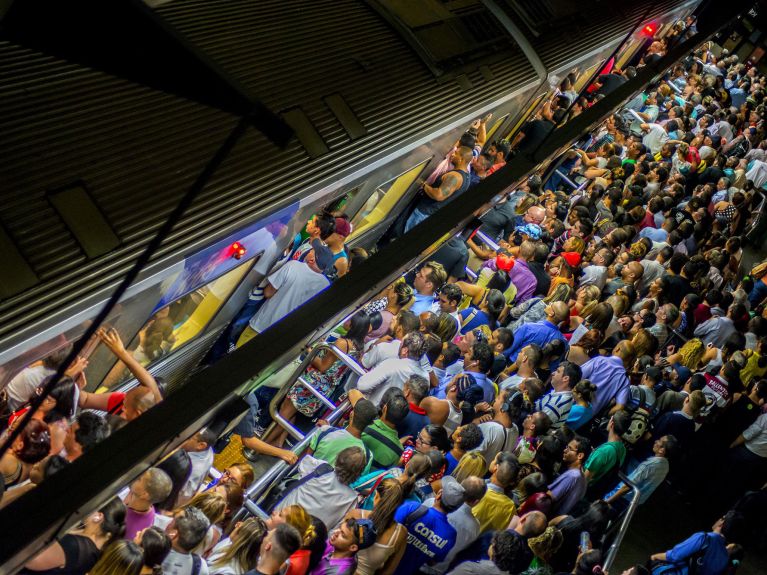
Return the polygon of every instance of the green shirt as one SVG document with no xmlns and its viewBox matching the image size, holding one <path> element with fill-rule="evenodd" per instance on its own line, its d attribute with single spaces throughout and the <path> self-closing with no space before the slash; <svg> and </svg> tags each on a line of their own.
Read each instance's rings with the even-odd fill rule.
<svg viewBox="0 0 767 575">
<path fill-rule="evenodd" d="M 322 426 L 317 434 L 312 439 L 309 447 L 313 450 L 315 458 L 320 459 L 334 465 L 339 453 L 345 449 L 351 447 L 358 447 L 364 450 L 367 458 L 366 471 L 370 469 L 372 462 L 372 458 L 368 456 L 369 452 L 362 439 L 356 438 L 345 429 L 335 428 L 331 426 Z"/>
<path fill-rule="evenodd" d="M 391 428 L 385 424 L 378 418 L 362 433 L 362 441 L 373 454 L 373 466 L 379 469 L 383 469 L 391 467 L 397 464 L 399 460 L 403 450 L 396 430 Z M 368 433 L 368 429 L 388 440 L 384 441 Z"/>
<path fill-rule="evenodd" d="M 594 483 L 598 481 L 614 468 L 623 464 L 627 453 L 623 441 L 617 441 L 613 442 L 606 442 L 594 450 L 583 468 L 590 472 L 589 482 Z"/>
</svg>

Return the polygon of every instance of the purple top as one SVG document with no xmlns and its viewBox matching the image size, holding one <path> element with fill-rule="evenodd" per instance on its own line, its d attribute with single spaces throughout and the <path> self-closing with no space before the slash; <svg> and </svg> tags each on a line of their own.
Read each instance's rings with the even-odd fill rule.
<svg viewBox="0 0 767 575">
<path fill-rule="evenodd" d="M 154 507 L 152 507 L 146 512 L 138 512 L 126 506 L 125 527 L 125 531 L 124 538 L 132 541 L 137 533 L 142 530 L 152 526 L 154 521 L 155 513 Z"/>
<path fill-rule="evenodd" d="M 311 571 L 310 575 L 337 575 L 352 571 L 355 561 L 355 557 L 337 558 L 332 558 L 332 553 L 334 552 L 334 548 L 329 541 L 326 544 L 326 548 L 322 558 L 317 566 Z"/>
<path fill-rule="evenodd" d="M 554 499 L 554 506 L 557 515 L 567 515 L 574 505 L 585 496 L 587 488 L 587 482 L 583 473 L 580 469 L 569 469 L 556 478 L 549 488 Z"/>
<path fill-rule="evenodd" d="M 535 276 L 529 268 L 527 262 L 520 259 L 516 259 L 515 263 L 509 273 L 509 277 L 511 281 L 517 289 L 515 300 L 515 304 L 520 304 L 531 298 L 534 294 L 537 285 L 537 281 Z"/>
<path fill-rule="evenodd" d="M 597 388 L 592 403 L 593 413 L 597 415 L 615 398 L 617 404 L 625 405 L 628 401 L 630 384 L 621 358 L 614 356 L 597 356 L 587 361 L 582 367 L 582 378 L 590 380 Z"/>
</svg>

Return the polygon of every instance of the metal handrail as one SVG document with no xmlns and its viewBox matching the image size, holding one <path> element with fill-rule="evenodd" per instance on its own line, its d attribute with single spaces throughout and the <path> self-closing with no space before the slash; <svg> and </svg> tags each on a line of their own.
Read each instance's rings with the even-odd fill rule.
<svg viewBox="0 0 767 575">
<path fill-rule="evenodd" d="M 500 247 L 496 242 L 484 233 L 478 230 L 474 231 L 474 235 L 480 238 L 484 243 L 490 247 L 495 251 L 499 251 Z"/>
<path fill-rule="evenodd" d="M 639 505 L 640 491 L 637 485 L 629 479 L 629 477 L 619 471 L 619 477 L 625 485 L 629 486 L 633 493 L 629 507 L 623 517 L 620 527 L 616 536 L 609 548 L 602 568 L 604 572 L 609 572 L 617 556 L 618 551 L 628 529 L 630 523 Z"/>
<path fill-rule="evenodd" d="M 323 350 L 330 351 L 344 364 L 357 376 L 365 375 L 366 371 L 354 359 L 334 345 L 326 342 L 321 342 L 312 348 L 290 378 L 281 388 L 269 404 L 269 412 L 274 424 L 278 425 L 287 431 L 291 436 L 300 441 L 306 436 L 296 427 L 279 413 L 279 406 L 293 385 L 297 383 L 305 388 L 327 406 L 335 409 L 335 404 L 308 383 L 302 376 L 315 357 Z"/>
<path fill-rule="evenodd" d="M 256 502 L 260 500 L 270 486 L 284 478 L 297 464 L 290 465 L 281 459 L 265 472 L 245 491 L 245 500 L 243 506 L 235 516 L 234 520 L 240 520 L 248 513 L 266 520 L 269 516 Z M 351 409 L 350 401 L 346 400 L 341 403 L 327 416 L 326 420 L 331 426 Z M 309 446 L 314 436 L 320 431 L 315 427 L 290 450 L 300 456 Z"/>
<path fill-rule="evenodd" d="M 561 177 L 564 182 L 574 189 L 578 189 L 579 186 L 576 184 L 566 175 L 560 170 L 556 168 L 555 173 Z"/>
</svg>

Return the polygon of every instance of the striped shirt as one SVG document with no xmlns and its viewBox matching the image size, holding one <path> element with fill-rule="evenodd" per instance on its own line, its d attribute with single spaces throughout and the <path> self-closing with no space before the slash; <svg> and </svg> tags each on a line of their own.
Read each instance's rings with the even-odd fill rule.
<svg viewBox="0 0 767 575">
<path fill-rule="evenodd" d="M 573 403 L 572 391 L 564 391 L 562 392 L 552 392 L 542 397 L 536 401 L 536 410 L 542 411 L 548 416 L 552 423 L 553 428 L 558 428 L 566 422 Z"/>
</svg>

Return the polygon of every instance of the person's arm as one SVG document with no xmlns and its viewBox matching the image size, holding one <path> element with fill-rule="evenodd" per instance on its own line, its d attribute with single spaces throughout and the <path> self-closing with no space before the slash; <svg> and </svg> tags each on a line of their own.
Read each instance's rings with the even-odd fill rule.
<svg viewBox="0 0 767 575">
<path fill-rule="evenodd" d="M 731 449 L 739 446 L 744 444 L 746 440 L 744 436 L 741 434 L 733 441 L 729 447 L 731 448 Z"/>
<path fill-rule="evenodd" d="M 349 263 L 347 258 L 340 258 L 333 263 L 337 271 L 339 277 L 341 277 L 347 273 L 349 267 Z"/>
<path fill-rule="evenodd" d="M 485 288 L 464 281 L 460 281 L 455 284 L 460 287 L 464 295 L 469 295 L 472 299 L 472 304 L 477 305 L 480 301 L 485 292 Z M 479 301 L 476 300 L 479 298 Z"/>
<path fill-rule="evenodd" d="M 573 150 L 580 156 L 582 165 L 586 167 L 594 167 L 598 166 L 598 158 L 591 158 L 585 151 L 578 149 Z"/>
<path fill-rule="evenodd" d="M 317 370 L 322 373 L 326 372 L 338 359 L 336 355 L 330 351 L 327 350 L 321 357 L 319 354 L 314 357 L 311 364 Z M 347 340 L 343 338 L 339 338 L 335 343 L 335 346 L 339 348 L 339 350 L 345 353 L 349 351 L 349 346 Z"/>
<path fill-rule="evenodd" d="M 56 541 L 25 564 L 25 568 L 34 571 L 45 571 L 64 567 L 66 563 L 66 557 L 63 549 L 60 543 Z"/>
<path fill-rule="evenodd" d="M 466 241 L 467 245 L 475 255 L 481 259 L 486 260 L 490 259 L 496 256 L 496 252 L 489 248 L 478 245 L 474 240 L 470 238 Z"/>
<path fill-rule="evenodd" d="M 618 489 L 612 496 L 605 500 L 605 503 L 612 504 L 619 500 L 623 497 L 628 493 L 629 493 L 631 489 L 624 485 Z"/>
<path fill-rule="evenodd" d="M 399 533 L 397 539 L 394 544 L 395 550 L 389 557 L 382 568 L 381 567 L 377 573 L 377 575 L 392 575 L 399 564 L 403 556 L 406 549 L 406 542 L 407 530 L 403 528 L 399 530 Z"/>
<path fill-rule="evenodd" d="M 663 553 L 658 553 L 651 555 L 650 559 L 654 561 L 660 561 L 665 562 L 667 561 L 667 557 L 665 552 Z"/>
<path fill-rule="evenodd" d="M 487 138 L 487 133 L 486 126 L 492 117 L 492 112 L 481 119 L 477 127 L 477 135 L 475 139 L 476 145 L 481 148 L 485 145 Z"/>
<path fill-rule="evenodd" d="M 294 453 L 292 451 L 279 448 L 269 444 L 254 436 L 249 438 L 242 438 L 242 443 L 245 447 L 254 451 L 259 454 L 281 459 L 290 465 L 295 464 L 298 460 L 298 456 Z"/>
<path fill-rule="evenodd" d="M 109 330 L 99 329 L 97 333 L 100 339 L 110 350 L 128 369 L 142 387 L 153 394 L 156 403 L 160 403 L 163 399 L 156 381 L 154 377 L 126 350 L 117 330 L 111 327 Z"/>
<path fill-rule="evenodd" d="M 357 383 L 357 390 L 366 396 L 368 395 L 386 381 L 387 375 L 380 365 L 360 377 Z"/>
<path fill-rule="evenodd" d="M 452 172 L 448 172 L 442 176 L 441 185 L 437 188 L 424 183 L 423 188 L 428 197 L 438 202 L 443 201 L 452 195 L 460 186 L 462 182 L 456 173 Z"/>
</svg>

